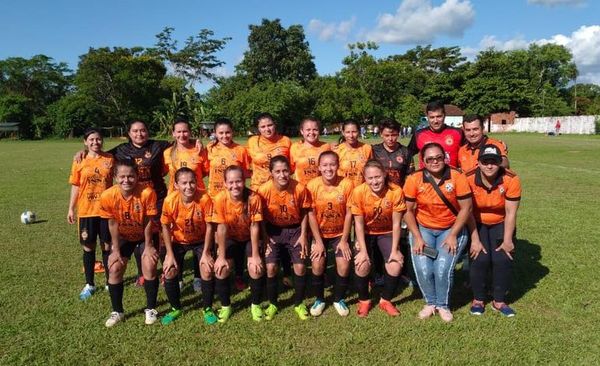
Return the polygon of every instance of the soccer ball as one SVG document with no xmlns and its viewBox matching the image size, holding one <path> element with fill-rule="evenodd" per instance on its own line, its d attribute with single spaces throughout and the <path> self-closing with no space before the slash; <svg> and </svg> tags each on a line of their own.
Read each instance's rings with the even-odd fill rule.
<svg viewBox="0 0 600 366">
<path fill-rule="evenodd" d="M 22 213 L 20 218 L 22 223 L 25 224 L 30 224 L 36 221 L 36 216 L 34 212 L 30 211 L 26 211 Z"/>
</svg>

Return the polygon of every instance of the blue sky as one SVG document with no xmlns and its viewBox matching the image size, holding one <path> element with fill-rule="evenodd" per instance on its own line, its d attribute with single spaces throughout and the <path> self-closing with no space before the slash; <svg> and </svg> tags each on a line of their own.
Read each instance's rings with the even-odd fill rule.
<svg viewBox="0 0 600 366">
<path fill-rule="evenodd" d="M 600 0 L 382 0 L 369 2 L 355 0 L 337 1 L 259 1 L 255 0 L 210 2 L 186 0 L 106 0 L 102 1 L 46 0 L 5 1 L 0 12 L 0 59 L 16 56 L 30 57 L 36 54 L 45 54 L 76 68 L 79 55 L 86 53 L 89 47 L 118 46 L 152 46 L 155 40 L 154 36 L 167 25 L 176 28 L 174 35 L 180 41 L 204 28 L 212 29 L 217 37 L 233 37 L 219 56 L 226 64 L 218 73 L 229 76 L 247 48 L 248 24 L 259 24 L 262 18 L 280 18 L 284 26 L 299 24 L 304 26 L 318 72 L 322 74 L 333 74 L 341 68 L 341 60 L 348 53 L 346 45 L 357 41 L 374 40 L 380 45 L 377 56 L 401 53 L 417 45 L 460 46 L 467 57 L 473 57 L 479 50 L 491 47 L 507 50 L 527 47 L 532 42 L 554 42 L 564 45 L 572 51 L 580 71 L 579 81 L 600 83 Z"/>
</svg>

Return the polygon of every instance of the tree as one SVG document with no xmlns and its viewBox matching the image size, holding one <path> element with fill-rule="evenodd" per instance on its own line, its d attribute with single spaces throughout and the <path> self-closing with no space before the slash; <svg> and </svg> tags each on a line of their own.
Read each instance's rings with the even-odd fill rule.
<svg viewBox="0 0 600 366">
<path fill-rule="evenodd" d="M 252 83 L 268 81 L 294 81 L 305 85 L 317 75 L 309 45 L 305 38 L 303 27 L 299 25 L 292 25 L 286 29 L 281 24 L 279 19 L 271 20 L 263 19 L 261 25 L 249 25 L 250 33 L 248 37 L 248 49 L 244 54 L 244 58 L 236 67 L 236 72 L 249 78 Z"/>
<path fill-rule="evenodd" d="M 352 118 L 361 121 L 371 119 L 375 111 L 375 107 L 372 102 L 370 97 L 363 89 L 352 87 L 340 77 L 320 77 L 313 81 L 311 88 L 311 94 L 315 100 L 313 114 L 327 124 L 340 122 L 344 120 Z"/>
</svg>

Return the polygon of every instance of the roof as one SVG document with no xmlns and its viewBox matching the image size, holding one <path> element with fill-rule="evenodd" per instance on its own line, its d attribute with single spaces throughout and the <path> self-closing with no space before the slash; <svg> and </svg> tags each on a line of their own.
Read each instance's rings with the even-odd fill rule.
<svg viewBox="0 0 600 366">
<path fill-rule="evenodd" d="M 445 111 L 445 115 L 448 116 L 463 116 L 465 115 L 464 111 L 457 106 L 452 104 L 446 104 L 444 105 Z M 427 110 L 426 109 L 426 105 L 423 105 L 423 111 Z"/>
</svg>

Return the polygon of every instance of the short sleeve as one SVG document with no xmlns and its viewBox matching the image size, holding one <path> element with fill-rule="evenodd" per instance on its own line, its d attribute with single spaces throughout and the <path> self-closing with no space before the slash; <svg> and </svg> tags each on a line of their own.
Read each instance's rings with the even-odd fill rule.
<svg viewBox="0 0 600 366">
<path fill-rule="evenodd" d="M 146 216 L 155 216 L 158 214 L 157 205 L 157 198 L 156 194 L 154 190 L 150 188 L 147 188 L 148 190 L 147 196 L 145 198 L 145 212 Z"/>
<path fill-rule="evenodd" d="M 161 224 L 168 225 L 170 225 L 174 223 L 173 216 L 173 211 L 171 203 L 171 202 L 172 201 L 167 198 L 164 202 L 162 209 L 162 212 L 160 220 Z"/>
<path fill-rule="evenodd" d="M 515 176 L 510 180 L 510 184 L 506 187 L 507 190 L 505 194 L 505 198 L 508 200 L 513 201 L 519 201 L 521 198 L 521 185 L 519 176 Z"/>
<path fill-rule="evenodd" d="M 455 177 L 456 195 L 457 199 L 465 199 L 471 196 L 472 194 L 468 181 L 465 174 L 458 172 L 457 173 Z"/>
<path fill-rule="evenodd" d="M 69 183 L 73 185 L 78 186 L 80 185 L 80 176 L 81 178 L 80 164 L 74 161 L 72 164 L 71 172 L 69 178 Z"/>
<path fill-rule="evenodd" d="M 405 200 L 410 201 L 416 201 L 417 195 L 417 187 L 416 176 L 417 175 L 413 174 L 407 177 L 403 190 L 403 193 L 405 197 Z"/>
<path fill-rule="evenodd" d="M 212 205 L 212 213 L 210 218 L 210 222 L 218 224 L 222 224 L 225 223 L 225 204 L 223 203 L 227 202 L 223 199 L 215 199 L 214 203 Z M 215 197 L 217 198 L 221 198 L 224 197 L 220 194 Z M 207 216 L 207 221 L 209 220 Z"/>
<path fill-rule="evenodd" d="M 307 187 L 302 186 L 300 192 L 299 190 L 298 195 L 299 201 L 303 202 L 302 203 L 300 207 L 305 209 L 313 207 L 312 206 L 312 202 L 311 197 L 306 188 Z"/>
<path fill-rule="evenodd" d="M 405 212 L 407 209 L 405 201 L 404 194 L 401 188 L 399 186 L 394 193 L 393 211 L 396 212 Z"/>
<path fill-rule="evenodd" d="M 262 216 L 263 208 L 262 201 L 258 195 L 252 195 L 249 197 L 248 210 L 248 215 L 252 223 L 253 222 L 258 222 L 263 221 L 263 214 Z"/>
<path fill-rule="evenodd" d="M 348 206 L 350 210 L 353 215 L 362 216 L 364 215 L 361 202 L 362 198 L 361 196 L 361 192 L 359 192 L 359 189 L 355 189 L 352 194 L 351 197 L 350 201 L 348 202 Z"/>
<path fill-rule="evenodd" d="M 115 217 L 112 207 L 112 201 L 109 192 L 110 191 L 106 191 L 101 194 L 100 203 L 100 216 L 101 218 L 110 219 L 114 219 Z"/>
</svg>

